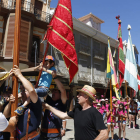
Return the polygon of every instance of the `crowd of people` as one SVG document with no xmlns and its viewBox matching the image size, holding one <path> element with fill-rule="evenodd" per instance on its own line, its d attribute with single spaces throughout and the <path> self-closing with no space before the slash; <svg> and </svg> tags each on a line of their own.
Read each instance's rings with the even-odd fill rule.
<svg viewBox="0 0 140 140">
<path fill-rule="evenodd" d="M 136 122 L 136 120 L 140 120 L 140 101 L 139 103 L 138 99 L 134 100 L 127 96 L 128 97 L 122 98 L 121 96 L 120 100 L 113 96 L 112 99 L 112 110 L 108 99 L 107 97 L 105 100 L 103 95 L 101 95 L 101 99 L 96 99 L 96 101 L 93 101 L 93 106 L 102 114 L 104 122 L 107 124 L 108 134 L 109 135 L 111 129 L 111 136 L 112 140 L 114 139 L 114 129 L 119 128 L 118 131 L 119 140 L 121 140 L 121 132 L 122 134 L 122 140 L 125 140 L 126 132 L 126 125 L 128 125 L 128 129 L 133 129 L 134 131 L 137 125 Z"/>
<path fill-rule="evenodd" d="M 77 90 L 78 94 L 77 97 L 77 101 L 76 103 L 73 96 L 72 102 L 75 107 L 70 107 L 70 111 L 66 113 L 68 102 L 65 89 L 63 85 L 58 78 L 57 75 L 54 58 L 51 56 L 46 56 L 44 66 L 41 61 L 39 66 L 35 67 L 36 70 L 44 69 L 39 80 L 38 88 L 34 88 L 30 81 L 27 80 L 22 74 L 18 66 L 14 66 L 14 67 L 10 72 L 9 76 L 15 75 L 20 81 L 22 83 L 19 89 L 18 98 L 18 108 L 14 111 L 16 115 L 11 117 L 11 105 L 15 102 L 15 98 L 12 94 L 12 88 L 6 85 L 3 89 L 3 93 L 0 97 L 0 140 L 10 140 L 10 133 L 16 133 L 16 140 L 29 140 L 27 139 L 35 140 L 61 140 L 65 134 L 66 128 L 66 119 L 74 119 L 75 140 L 101 140 L 107 140 L 111 129 L 111 136 L 113 140 L 114 134 L 114 128 L 119 128 L 119 139 L 121 139 L 121 132 L 123 132 L 123 140 L 125 139 L 126 132 L 125 131 L 126 124 L 129 123 L 129 128 L 131 128 L 131 121 L 133 124 L 133 129 L 135 129 L 137 116 L 140 120 L 140 104 L 138 101 L 136 102 L 132 99 L 128 97 L 118 100 L 113 96 L 112 103 L 112 107 L 111 107 L 108 99 L 101 95 L 101 99 L 96 99 L 96 91 L 93 87 L 86 85 L 82 88 Z M 53 78 L 54 82 L 55 81 L 57 88 L 55 88 L 50 91 L 50 86 Z M 105 123 L 107 123 L 107 128 L 105 124 Z"/>
</svg>

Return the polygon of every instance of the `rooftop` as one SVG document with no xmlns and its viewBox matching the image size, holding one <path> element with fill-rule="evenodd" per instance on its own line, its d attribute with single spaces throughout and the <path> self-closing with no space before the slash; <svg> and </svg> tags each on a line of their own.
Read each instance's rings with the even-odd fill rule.
<svg viewBox="0 0 140 140">
<path fill-rule="evenodd" d="M 91 13 L 89 13 L 89 14 L 82 17 L 77 20 L 83 21 L 87 19 L 91 18 L 97 22 L 98 23 L 103 23 L 105 22 Z"/>
</svg>

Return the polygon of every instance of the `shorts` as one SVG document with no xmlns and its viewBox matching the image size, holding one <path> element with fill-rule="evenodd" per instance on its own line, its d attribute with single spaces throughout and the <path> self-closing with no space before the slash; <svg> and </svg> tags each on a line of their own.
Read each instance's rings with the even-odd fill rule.
<svg viewBox="0 0 140 140">
<path fill-rule="evenodd" d="M 126 124 L 126 121 L 118 121 L 118 123 L 121 123 Z"/>
<path fill-rule="evenodd" d="M 43 87 L 39 88 L 36 88 L 35 90 L 39 97 L 45 97 L 47 95 L 49 95 L 47 94 L 51 91 L 47 88 Z"/>
<path fill-rule="evenodd" d="M 110 124 L 114 125 L 114 123 L 108 122 L 107 125 L 112 125 Z"/>
<path fill-rule="evenodd" d="M 130 112 L 128 113 L 131 115 L 136 115 L 136 113 Z"/>
</svg>

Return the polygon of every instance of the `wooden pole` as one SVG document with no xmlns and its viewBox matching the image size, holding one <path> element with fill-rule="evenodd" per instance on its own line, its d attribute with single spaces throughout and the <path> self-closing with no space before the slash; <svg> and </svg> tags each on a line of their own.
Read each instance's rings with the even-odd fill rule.
<svg viewBox="0 0 140 140">
<path fill-rule="evenodd" d="M 112 87 L 111 78 L 110 80 L 110 103 L 111 115 L 112 115 Z M 112 123 L 112 116 L 111 117 L 111 125 Z"/>
<path fill-rule="evenodd" d="M 45 61 L 45 60 L 49 47 L 49 43 L 47 41 L 47 45 L 46 49 L 43 60 L 43 66 Z M 35 87 L 36 89 L 38 87 L 38 83 L 42 73 L 42 69 L 44 68 L 42 68 L 39 73 L 37 81 Z"/>
<path fill-rule="evenodd" d="M 14 37 L 14 45 L 13 60 L 13 68 L 14 66 L 15 65 L 19 66 L 19 56 L 20 40 L 20 34 L 21 18 L 21 0 L 17 0 L 16 2 L 15 17 L 15 22 Z M 13 86 L 12 91 L 13 95 L 15 98 L 15 102 L 11 104 L 11 116 L 17 115 L 13 112 L 16 110 L 18 102 L 18 78 L 14 76 L 13 75 L 12 83 L 13 81 Z M 16 138 L 14 131 L 12 134 L 11 132 L 11 135 L 10 140 L 15 140 Z"/>
</svg>

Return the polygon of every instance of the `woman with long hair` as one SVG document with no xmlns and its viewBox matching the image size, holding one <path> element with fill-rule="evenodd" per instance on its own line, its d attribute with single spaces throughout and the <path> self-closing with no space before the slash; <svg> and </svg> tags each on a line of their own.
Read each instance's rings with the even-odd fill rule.
<svg viewBox="0 0 140 140">
<path fill-rule="evenodd" d="M 115 98 L 114 97 L 112 103 L 113 101 L 113 109 L 115 113 L 115 124 L 114 128 L 118 128 L 118 126 L 116 124 L 116 114 L 118 107 L 117 99 Z"/>
<path fill-rule="evenodd" d="M 131 127 L 131 122 L 133 122 L 133 129 L 135 129 L 135 120 L 136 112 L 134 104 L 134 100 L 131 100 L 129 107 L 129 125 L 128 129 L 132 128 Z"/>
<path fill-rule="evenodd" d="M 113 108 L 113 106 L 111 111 L 110 106 L 108 106 L 107 115 L 107 123 L 108 131 L 108 135 L 109 137 L 110 129 L 111 127 L 111 140 L 115 140 L 113 139 L 114 135 L 114 128 L 115 116 L 115 112 Z M 112 110 L 112 115 L 111 116 L 111 112 Z"/>
<path fill-rule="evenodd" d="M 105 122 L 106 115 L 105 104 L 105 100 L 103 99 L 101 99 L 101 103 L 100 101 L 102 112 L 103 110 L 103 119 Z"/>
<path fill-rule="evenodd" d="M 126 125 L 127 111 L 126 111 L 123 103 L 120 103 L 119 106 L 117 113 L 118 119 L 119 133 L 119 140 L 121 140 L 121 132 L 123 131 L 123 139 L 122 140 L 125 140 L 126 130 L 125 132 Z"/>
</svg>

